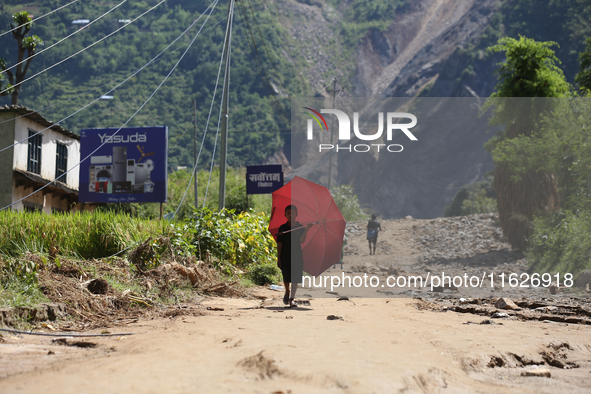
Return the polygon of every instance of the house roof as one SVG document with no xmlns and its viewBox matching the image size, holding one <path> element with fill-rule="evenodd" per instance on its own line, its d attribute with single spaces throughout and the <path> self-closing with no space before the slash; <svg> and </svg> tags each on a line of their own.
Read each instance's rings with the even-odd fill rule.
<svg viewBox="0 0 591 394">
<path fill-rule="evenodd" d="M 21 181 L 31 187 L 35 187 L 37 189 L 44 186 L 48 184 L 47 189 L 49 191 L 55 192 L 57 191 L 65 194 L 69 194 L 73 195 L 78 196 L 78 190 L 69 187 L 65 184 L 59 181 L 54 181 L 53 183 L 35 174 L 25 171 L 14 169 L 13 172 L 18 181 Z"/>
<path fill-rule="evenodd" d="M 23 106 L 15 105 L 5 105 L 4 107 L 0 106 L 0 113 L 14 112 L 20 116 L 25 117 L 46 127 L 49 127 L 53 130 L 77 140 L 80 140 L 80 137 L 57 124 L 53 123 L 54 122 L 48 120 L 36 111 Z"/>
</svg>

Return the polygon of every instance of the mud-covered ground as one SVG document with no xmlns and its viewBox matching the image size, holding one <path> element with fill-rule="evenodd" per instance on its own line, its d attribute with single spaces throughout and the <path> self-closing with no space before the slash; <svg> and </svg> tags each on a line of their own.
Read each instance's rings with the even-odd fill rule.
<svg viewBox="0 0 591 394">
<path fill-rule="evenodd" d="M 381 222 L 382 230 L 379 234 L 376 255 L 370 255 L 366 234 L 366 222 L 349 223 L 346 230 L 347 240 L 343 268 L 339 266 L 328 271 L 325 275 L 360 275 L 365 273 L 378 276 L 380 285 L 372 288 L 352 289 L 341 289 L 342 293 L 358 293 L 367 296 L 387 296 L 420 297 L 432 300 L 442 299 L 479 298 L 485 300 L 503 297 L 537 300 L 542 303 L 552 302 L 574 304 L 587 308 L 590 294 L 585 285 L 591 278 L 591 270 L 584 273 L 550 273 L 543 275 L 528 272 L 528 263 L 521 253 L 513 251 L 504 239 L 494 214 L 482 214 L 460 217 L 419 220 L 411 218 Z M 408 280 L 406 286 L 398 286 L 397 276 L 404 278 L 422 278 L 416 286 L 414 281 Z"/>
<path fill-rule="evenodd" d="M 253 289 L 249 297 L 218 297 L 199 295 L 183 304 L 171 307 L 168 314 L 145 315 L 113 324 L 105 331 L 114 334 L 131 332 L 135 335 L 87 338 L 52 338 L 3 333 L 0 342 L 0 386 L 3 392 L 183 392 L 306 393 L 310 392 L 377 393 L 406 392 L 433 393 L 443 392 L 588 393 L 591 386 L 591 333 L 589 295 L 584 288 L 532 286 L 531 280 L 508 289 L 487 285 L 472 291 L 462 286 L 380 287 L 327 289 L 310 286 L 298 290 L 300 307 L 286 309 L 281 302 L 282 293 L 263 288 Z M 461 218 L 425 220 L 406 219 L 383 222 L 376 255 L 369 255 L 363 222 L 348 225 L 348 243 L 343 268 L 336 266 L 324 275 L 375 276 L 384 281 L 387 277 L 441 275 L 482 277 L 482 273 L 527 274 L 527 262 L 504 243 L 493 216 L 484 215 Z M 78 333 L 100 333 L 106 330 L 97 329 Z M 41 327 L 37 331 L 52 332 L 51 327 Z"/>
</svg>

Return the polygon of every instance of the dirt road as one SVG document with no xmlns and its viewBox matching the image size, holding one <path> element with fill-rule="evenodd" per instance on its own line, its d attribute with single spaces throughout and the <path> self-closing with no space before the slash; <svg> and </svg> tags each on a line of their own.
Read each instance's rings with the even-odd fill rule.
<svg viewBox="0 0 591 394">
<path fill-rule="evenodd" d="M 0 393 L 38 392 L 61 393 L 197 392 L 210 393 L 384 393 L 407 392 L 429 393 L 450 392 L 589 393 L 591 385 L 591 325 L 541 321 L 523 321 L 513 318 L 492 320 L 472 314 L 442 311 L 436 300 L 423 289 L 423 298 L 354 298 L 339 301 L 337 296 L 316 290 L 308 305 L 286 309 L 281 302 L 282 293 L 259 288 L 254 292 L 260 299 L 200 298 L 176 316 L 131 323 L 121 327 L 111 328 L 109 332 L 136 332 L 133 336 L 86 339 L 97 346 L 82 348 L 53 343 L 50 338 L 4 334 L 0 347 Z M 367 256 L 363 230 L 350 233 L 351 253 L 346 259 L 345 270 L 352 272 L 353 265 L 370 264 L 410 271 L 422 269 L 420 241 L 413 240 L 413 220 L 386 222 L 377 256 Z M 526 373 L 546 375 L 545 369 L 550 376 L 521 376 Z M 301 289 L 300 294 L 312 293 L 311 289 Z"/>
<path fill-rule="evenodd" d="M 93 350 L 51 345 L 49 339 L 23 338 L 20 342 L 36 342 L 37 346 L 20 345 L 22 356 L 29 352 L 27 371 L 0 380 L 2 393 L 33 392 L 72 393 L 138 392 L 277 393 L 342 392 L 346 393 L 439 392 L 446 388 L 449 392 L 588 392 L 591 384 L 591 331 L 588 326 L 535 322 L 503 321 L 502 325 L 465 324 L 483 320 L 473 315 L 435 312 L 417 309 L 420 301 L 405 299 L 356 299 L 352 301 L 338 301 L 334 299 L 316 299 L 297 309 L 284 309 L 278 297 L 261 308 L 259 301 L 232 299 L 210 299 L 202 304 L 225 309 L 221 311 L 209 311 L 203 316 L 185 316 L 130 324 L 126 330 L 138 333 L 131 337 L 91 339 L 99 346 Z M 544 363 L 544 356 L 551 353 L 572 363 L 578 368 L 562 369 L 546 366 L 552 377 L 522 377 L 520 373 L 538 366 L 522 364 Z M 2 353 L 2 366 L 7 367 L 7 359 L 18 355 Z M 507 360 L 504 367 L 494 367 L 498 360 Z M 328 315 L 340 316 L 343 320 L 327 320 Z"/>
</svg>

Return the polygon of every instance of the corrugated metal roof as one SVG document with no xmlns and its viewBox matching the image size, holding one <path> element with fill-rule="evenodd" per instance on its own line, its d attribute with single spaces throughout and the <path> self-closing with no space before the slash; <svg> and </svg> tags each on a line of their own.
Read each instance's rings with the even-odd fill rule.
<svg viewBox="0 0 591 394">
<path fill-rule="evenodd" d="M 23 116 L 42 125 L 46 127 L 51 127 L 51 129 L 55 131 L 75 139 L 80 140 L 79 136 L 56 124 L 48 120 L 36 111 L 23 106 L 15 105 L 5 105 L 4 107 L 0 106 L 0 113 L 14 112 L 20 116 Z"/>
</svg>

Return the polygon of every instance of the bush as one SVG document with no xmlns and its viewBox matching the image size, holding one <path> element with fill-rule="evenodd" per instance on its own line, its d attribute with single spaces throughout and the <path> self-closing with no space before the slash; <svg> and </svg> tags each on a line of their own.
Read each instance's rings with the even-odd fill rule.
<svg viewBox="0 0 591 394">
<path fill-rule="evenodd" d="M 464 186 L 457 192 L 452 201 L 446 208 L 444 214 L 445 217 L 460 216 L 481 213 L 491 213 L 497 211 L 496 200 L 496 195 L 492 183 L 492 177 L 486 177 L 486 178 L 473 184 Z"/>
<path fill-rule="evenodd" d="M 192 216 L 185 221 L 184 228 L 192 234 L 192 243 L 199 258 L 204 258 L 206 250 L 219 262 L 226 262 L 243 269 L 249 269 L 256 266 L 274 263 L 276 256 L 276 244 L 268 229 L 269 219 L 264 213 L 258 214 L 250 212 L 244 212 L 237 214 L 233 210 L 212 211 L 205 208 L 201 210 L 196 210 Z"/>
<path fill-rule="evenodd" d="M 331 194 L 336 204 L 346 221 L 355 221 L 368 219 L 369 215 L 364 211 L 360 204 L 357 196 L 354 192 L 352 187 L 348 185 L 342 185 L 335 187 L 331 190 Z"/>
<path fill-rule="evenodd" d="M 591 237 L 591 213 L 587 211 L 575 212 L 566 211 L 546 217 L 535 218 L 533 222 L 533 233 L 530 239 L 530 246 L 526 253 L 528 260 L 532 263 L 531 269 L 536 272 L 560 272 L 561 274 L 570 273 L 574 275 L 583 270 L 591 268 Z"/>
<path fill-rule="evenodd" d="M 249 195 L 247 203 L 245 177 L 246 169 L 228 167 L 226 175 L 226 208 L 238 212 L 248 211 L 248 206 L 257 212 L 265 212 L 270 213 L 271 195 Z M 175 217 L 180 220 L 191 216 L 195 209 L 194 188 L 193 183 L 187 188 L 192 174 L 191 170 L 180 170 L 168 175 L 168 201 L 164 206 L 164 214 L 170 214 L 178 208 L 185 191 L 187 192 L 182 204 Z M 198 172 L 197 177 L 198 182 L 199 208 L 203 207 L 205 199 L 205 207 L 212 211 L 218 209 L 219 179 L 219 168 L 215 167 L 210 177 L 209 170 L 202 170 Z M 149 210 L 155 215 L 159 208 L 158 204 L 143 204 L 150 206 Z M 207 199 L 204 195 L 207 190 Z"/>
<path fill-rule="evenodd" d="M 264 264 L 253 266 L 251 270 L 249 271 L 248 276 L 250 280 L 257 285 L 264 286 L 264 285 L 278 283 L 280 280 L 280 271 L 274 262 L 270 264 L 266 263 L 268 264 Z"/>
<path fill-rule="evenodd" d="M 30 305 L 41 302 L 47 301 L 47 299 L 37 285 L 38 271 L 46 262 L 36 256 L 28 255 L 24 255 L 17 258 L 11 258 L 4 260 L 0 255 L 0 308 L 15 306 Z"/>
</svg>

